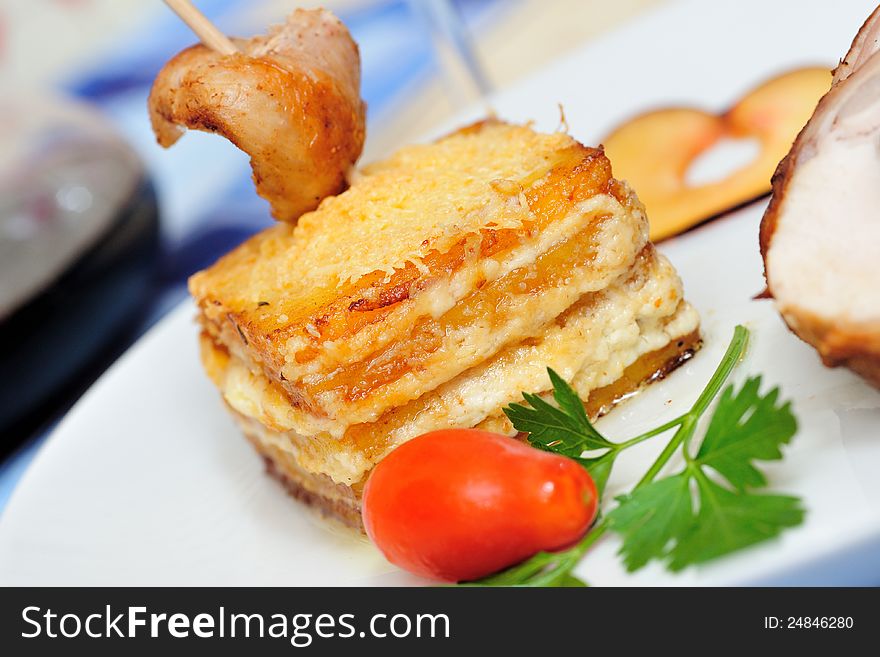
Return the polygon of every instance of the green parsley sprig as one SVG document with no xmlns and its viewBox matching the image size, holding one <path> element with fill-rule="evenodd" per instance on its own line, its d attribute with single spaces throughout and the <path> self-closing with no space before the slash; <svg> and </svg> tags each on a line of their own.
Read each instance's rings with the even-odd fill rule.
<svg viewBox="0 0 880 657">
<path fill-rule="evenodd" d="M 635 571 L 655 559 L 674 571 L 703 563 L 773 537 L 803 521 L 804 510 L 796 497 L 758 492 L 768 484 L 755 462 L 782 459 L 781 448 L 796 434 L 797 424 L 789 403 L 780 403 L 778 387 L 761 395 L 761 377 L 750 377 L 738 391 L 725 383 L 746 352 L 748 330 L 738 325 L 727 351 L 699 398 L 686 413 L 656 428 L 620 443 L 607 439 L 592 425 L 577 394 L 555 371 L 549 370 L 555 406 L 537 395 L 524 393 L 524 404 L 512 404 L 503 410 L 518 431 L 526 432 L 532 446 L 574 458 L 590 471 L 601 493 L 619 454 L 633 445 L 676 429 L 665 448 L 630 492 L 616 498 L 617 504 L 582 540 L 569 549 L 555 553 L 541 552 L 514 567 L 469 584 L 497 586 L 584 586 L 571 572 L 589 549 L 609 529 L 622 537 L 620 554 L 628 571 Z M 697 450 L 692 444 L 700 420 L 721 391 L 720 397 Z M 685 463 L 683 470 L 657 480 L 658 476 L 675 453 L 681 453 Z M 601 452 L 585 459 L 583 452 Z"/>
</svg>

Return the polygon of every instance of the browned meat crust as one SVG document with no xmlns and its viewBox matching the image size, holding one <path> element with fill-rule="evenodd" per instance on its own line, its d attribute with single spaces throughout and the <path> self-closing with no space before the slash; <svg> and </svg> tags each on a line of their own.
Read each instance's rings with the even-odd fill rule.
<svg viewBox="0 0 880 657">
<path fill-rule="evenodd" d="M 264 36 L 234 40 L 242 53 L 224 55 L 199 44 L 186 49 L 165 64 L 155 81 L 148 101 L 152 125 L 159 143 L 166 148 L 177 142 L 186 128 L 221 134 L 250 156 L 257 192 L 270 203 L 274 218 L 290 222 L 317 206 L 324 197 L 338 193 L 346 187 L 346 174 L 362 152 L 365 135 L 365 109 L 359 95 L 360 61 L 357 47 L 343 24 L 326 10 L 295 10 L 284 24 Z"/>
</svg>

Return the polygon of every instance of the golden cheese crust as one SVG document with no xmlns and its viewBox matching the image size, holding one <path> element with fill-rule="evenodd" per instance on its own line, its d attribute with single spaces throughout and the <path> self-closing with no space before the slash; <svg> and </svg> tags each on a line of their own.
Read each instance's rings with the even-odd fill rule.
<svg viewBox="0 0 880 657">
<path fill-rule="evenodd" d="M 203 326 L 214 340 L 280 386 L 291 406 L 300 412 L 302 433 L 328 430 L 340 434 L 350 424 L 374 420 L 390 407 L 406 403 L 513 342 L 532 335 L 587 291 L 600 289 L 629 268 L 647 242 L 647 220 L 635 196 L 612 177 L 610 164 L 600 149 L 589 149 L 563 134 L 543 135 L 526 128 L 488 120 L 453 134 L 433 144 L 407 148 L 388 160 L 368 167 L 348 191 L 323 203 L 317 211 L 303 216 L 296 227 L 281 225 L 266 230 L 191 279 L 190 288 L 199 305 Z"/>
<path fill-rule="evenodd" d="M 588 149 L 564 134 L 541 135 L 526 127 L 485 120 L 430 144 L 405 149 L 386 161 L 368 167 L 344 194 L 328 199 L 294 225 L 277 225 L 254 237 L 189 282 L 200 309 L 202 361 L 234 417 L 275 474 L 297 498 L 357 528 L 360 492 L 372 468 L 400 444 L 432 429 L 476 427 L 514 433 L 501 409 L 528 391 L 549 395 L 548 366 L 573 385 L 592 416 L 602 414 L 642 385 L 664 375 L 700 347 L 698 315 L 686 301 L 675 268 L 648 242 L 648 225 L 642 205 L 626 185 L 615 180 L 602 149 Z"/>
</svg>

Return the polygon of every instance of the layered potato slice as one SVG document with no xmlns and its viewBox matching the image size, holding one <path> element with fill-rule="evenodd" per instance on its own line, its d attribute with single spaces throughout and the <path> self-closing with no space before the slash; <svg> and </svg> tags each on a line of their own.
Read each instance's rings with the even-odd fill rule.
<svg viewBox="0 0 880 657">
<path fill-rule="evenodd" d="M 204 332 L 202 336 L 202 356 L 206 369 L 248 437 L 293 494 L 354 526 L 359 526 L 359 496 L 371 468 L 398 445 L 429 430 L 457 427 L 478 427 L 515 434 L 501 412 L 503 406 L 521 399 L 521 391 L 549 391 L 548 365 L 573 384 L 594 419 L 646 383 L 663 376 L 699 349 L 698 316 L 683 299 L 680 281 L 668 261 L 648 244 L 639 254 L 631 269 L 618 277 L 605 289 L 588 293 L 544 327 L 539 334 L 512 345 L 416 399 L 387 411 L 377 421 L 350 426 L 340 438 L 324 433 L 303 436 L 293 429 L 290 406 L 280 385 L 252 369 Z"/>
<path fill-rule="evenodd" d="M 592 417 L 599 416 L 643 385 L 668 373 L 700 348 L 697 313 L 684 301 L 681 283 L 672 266 L 650 243 L 644 208 L 627 185 L 614 179 L 604 151 L 585 147 L 565 134 L 545 134 L 492 120 L 470 126 L 431 144 L 406 148 L 388 160 L 365 168 L 342 195 L 325 199 L 316 211 L 303 215 L 296 225 L 277 225 L 250 239 L 189 282 L 200 311 L 202 361 L 230 411 L 268 466 L 296 497 L 360 528 L 360 492 L 374 466 L 399 445 L 432 429 L 477 427 L 515 435 L 502 410 L 526 391 L 550 395 L 549 366 L 574 386 Z"/>
<path fill-rule="evenodd" d="M 431 144 L 406 148 L 385 162 L 368 167 L 343 195 L 326 199 L 316 211 L 303 216 L 295 227 L 279 224 L 256 236 L 190 281 L 206 334 L 253 376 L 271 381 L 286 405 L 286 428 L 306 437 L 320 433 L 342 438 L 350 427 L 379 421 L 386 413 L 419 398 L 508 347 L 541 334 L 546 326 L 586 294 L 601 291 L 630 269 L 647 244 L 647 223 L 642 206 L 626 186 L 612 178 L 610 164 L 601 149 L 586 148 L 565 134 L 539 134 L 526 127 L 487 120 Z"/>
</svg>

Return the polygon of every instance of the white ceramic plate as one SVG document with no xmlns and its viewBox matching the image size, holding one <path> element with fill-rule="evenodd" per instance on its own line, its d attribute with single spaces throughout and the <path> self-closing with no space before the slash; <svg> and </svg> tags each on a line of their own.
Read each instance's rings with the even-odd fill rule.
<svg viewBox="0 0 880 657">
<path fill-rule="evenodd" d="M 27 472 L 0 521 L 0 584 L 218 585 L 312 585 L 417 583 L 387 564 L 368 542 L 325 524 L 286 496 L 278 485 L 263 474 L 261 463 L 236 430 L 198 364 L 193 309 L 186 304 L 166 319 L 109 370 L 66 417 Z M 760 203 L 662 245 L 684 279 L 687 295 L 702 314 L 706 346 L 692 362 L 600 422 L 609 436 L 630 436 L 678 414 L 694 400 L 714 368 L 737 322 L 753 329 L 752 349 L 736 376 L 759 373 L 793 399 L 801 428 L 783 462 L 767 467 L 773 488 L 802 496 L 808 511 L 806 523 L 777 540 L 704 567 L 674 576 L 655 566 L 627 576 L 618 563 L 614 536 L 602 541 L 581 564 L 578 572 L 591 583 L 648 585 L 782 583 L 880 584 L 880 395 L 848 372 L 823 369 L 815 353 L 788 333 L 769 302 L 751 300 L 763 285 L 756 230 L 764 205 Z M 834 64 L 872 8 L 872 1 L 835 2 L 750 0 L 731 3 L 697 1 L 670 6 L 565 59 L 495 99 L 499 114 L 516 120 L 537 119 L 539 128 L 554 129 L 558 119 L 556 101 L 563 101 L 572 134 L 590 144 L 621 118 L 651 106 L 685 103 L 720 109 L 763 78 L 800 64 Z M 660 439 L 623 458 L 610 484 L 610 494 L 630 486 L 663 443 Z"/>
</svg>

